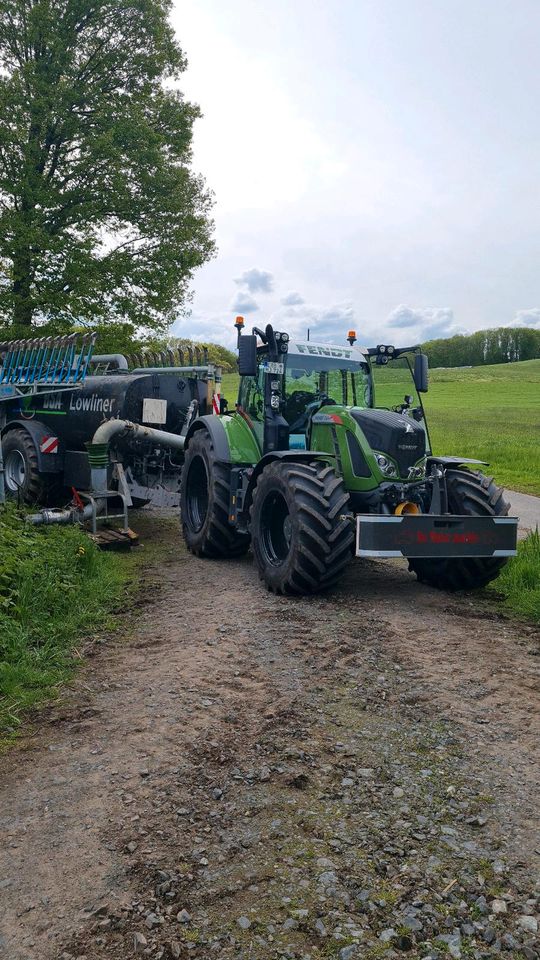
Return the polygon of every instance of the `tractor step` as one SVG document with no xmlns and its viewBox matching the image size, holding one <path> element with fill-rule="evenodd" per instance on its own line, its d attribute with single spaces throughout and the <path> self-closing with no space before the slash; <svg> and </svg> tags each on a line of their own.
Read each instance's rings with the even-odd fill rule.
<svg viewBox="0 0 540 960">
<path fill-rule="evenodd" d="M 356 515 L 356 556 L 389 558 L 394 557 L 424 558 L 507 557 L 516 555 L 518 518 L 420 514 L 418 515 L 407 514 L 399 516 L 371 515 Z"/>
</svg>

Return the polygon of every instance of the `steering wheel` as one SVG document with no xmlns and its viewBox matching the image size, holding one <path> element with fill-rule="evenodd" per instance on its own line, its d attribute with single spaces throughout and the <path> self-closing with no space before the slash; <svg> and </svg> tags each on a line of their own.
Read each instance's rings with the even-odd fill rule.
<svg viewBox="0 0 540 960">
<path fill-rule="evenodd" d="M 336 401 L 331 398 L 325 393 L 321 393 L 316 399 L 308 404 L 307 405 L 302 413 L 293 424 L 290 425 L 290 433 L 305 430 L 308 426 L 311 419 L 314 414 L 325 405 L 335 405 Z"/>
</svg>

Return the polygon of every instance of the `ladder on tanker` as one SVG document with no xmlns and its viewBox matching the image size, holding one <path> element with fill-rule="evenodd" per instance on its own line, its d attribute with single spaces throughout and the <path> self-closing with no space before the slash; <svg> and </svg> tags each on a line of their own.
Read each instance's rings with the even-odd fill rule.
<svg viewBox="0 0 540 960">
<path fill-rule="evenodd" d="M 35 394 L 43 394 L 76 389 L 85 381 L 93 351 L 96 333 L 90 332 L 81 334 L 77 333 L 55 337 L 45 337 L 28 340 L 19 340 L 0 343 L 0 504 L 5 502 L 4 472 L 1 437 L 6 421 L 7 402 Z"/>
</svg>

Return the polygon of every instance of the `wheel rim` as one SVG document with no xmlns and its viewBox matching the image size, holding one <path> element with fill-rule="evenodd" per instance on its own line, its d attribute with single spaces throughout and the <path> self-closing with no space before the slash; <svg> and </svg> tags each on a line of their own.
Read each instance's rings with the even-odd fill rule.
<svg viewBox="0 0 540 960">
<path fill-rule="evenodd" d="M 191 529 L 195 532 L 200 531 L 204 524 L 208 511 L 209 494 L 208 475 L 205 461 L 198 455 L 189 466 L 186 489 L 186 509 L 187 515 L 186 520 Z"/>
<path fill-rule="evenodd" d="M 280 565 L 285 561 L 290 552 L 292 535 L 292 523 L 288 506 L 283 495 L 275 491 L 266 497 L 261 510 L 260 539 L 262 550 L 267 564 Z"/>
<path fill-rule="evenodd" d="M 16 493 L 20 488 L 24 487 L 26 476 L 26 472 L 25 461 L 22 453 L 15 449 L 8 452 L 6 456 L 4 466 L 6 486 L 10 492 Z"/>
</svg>

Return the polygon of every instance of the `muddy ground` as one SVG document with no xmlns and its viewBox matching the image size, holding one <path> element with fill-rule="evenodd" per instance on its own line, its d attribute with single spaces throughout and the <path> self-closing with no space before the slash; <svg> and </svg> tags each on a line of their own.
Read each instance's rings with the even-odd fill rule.
<svg viewBox="0 0 540 960">
<path fill-rule="evenodd" d="M 539 955 L 539 745 L 540 631 L 504 618 L 489 599 L 445 595 L 418 585 L 402 563 L 354 561 L 340 589 L 315 599 L 277 599 L 261 587 L 250 557 L 226 564 L 196 560 L 186 555 L 173 520 L 151 518 L 138 521 L 151 562 L 138 603 L 116 637 L 94 645 L 78 678 L 60 703 L 42 714 L 28 737 L 1 759 L 0 956 L 14 960 L 160 958 L 257 958 L 508 957 L 531 960 Z"/>
</svg>

